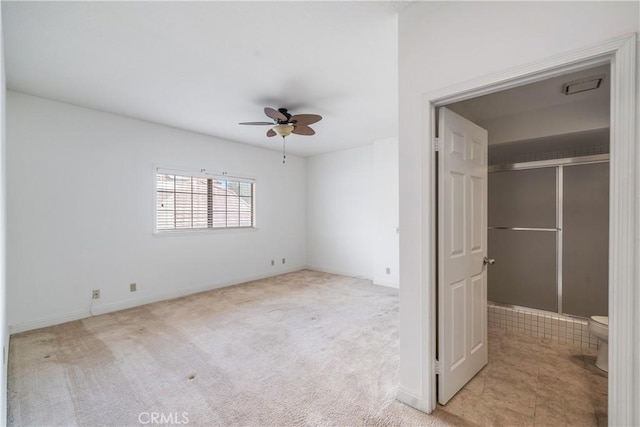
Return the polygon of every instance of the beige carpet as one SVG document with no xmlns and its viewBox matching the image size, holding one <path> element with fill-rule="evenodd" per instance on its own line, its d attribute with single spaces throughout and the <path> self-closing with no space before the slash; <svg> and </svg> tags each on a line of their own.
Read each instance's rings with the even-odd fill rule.
<svg viewBox="0 0 640 427">
<path fill-rule="evenodd" d="M 278 425 L 462 425 L 463 420 L 440 410 L 429 416 L 396 401 L 398 382 L 398 290 L 371 285 L 369 281 L 309 271 L 293 273 L 11 336 L 9 366 L 8 424 L 15 426 L 64 425 L 225 425 L 261 426 Z"/>
</svg>

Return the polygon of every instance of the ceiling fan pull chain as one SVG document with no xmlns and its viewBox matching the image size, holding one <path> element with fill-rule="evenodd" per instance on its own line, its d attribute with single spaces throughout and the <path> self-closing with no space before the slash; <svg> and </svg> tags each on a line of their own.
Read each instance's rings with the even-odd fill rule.
<svg viewBox="0 0 640 427">
<path fill-rule="evenodd" d="M 285 145 L 285 138 L 283 135 L 283 163 L 284 165 L 286 160 Z"/>
</svg>

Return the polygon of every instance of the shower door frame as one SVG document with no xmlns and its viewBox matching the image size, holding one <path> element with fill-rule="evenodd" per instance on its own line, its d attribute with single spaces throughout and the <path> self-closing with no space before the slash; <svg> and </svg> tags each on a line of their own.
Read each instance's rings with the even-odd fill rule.
<svg viewBox="0 0 640 427">
<path fill-rule="evenodd" d="M 507 164 L 493 165 L 488 167 L 488 173 L 510 171 L 550 168 L 556 168 L 556 228 L 533 228 L 511 227 L 489 227 L 489 229 L 505 229 L 525 231 L 556 232 L 556 280 L 557 314 L 570 317 L 582 317 L 574 315 L 563 313 L 563 225 L 564 167 L 568 167 L 579 165 L 601 163 L 609 163 L 610 159 L 610 154 L 598 154 L 585 156 L 555 159 Z M 523 307 L 512 304 L 508 304 L 498 303 L 499 305 L 530 310 L 530 307 Z M 491 254 L 490 247 L 488 247 L 489 254 Z"/>
</svg>

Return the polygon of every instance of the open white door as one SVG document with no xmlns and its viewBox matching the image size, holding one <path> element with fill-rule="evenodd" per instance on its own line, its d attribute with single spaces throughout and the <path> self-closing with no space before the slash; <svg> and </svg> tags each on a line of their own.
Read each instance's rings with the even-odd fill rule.
<svg viewBox="0 0 640 427">
<path fill-rule="evenodd" d="M 487 324 L 487 275 L 484 263 L 487 253 L 487 131 L 442 106 L 439 111 L 438 202 L 438 361 L 439 366 L 438 389 L 438 400 L 442 405 L 449 401 L 488 361 Z"/>
</svg>

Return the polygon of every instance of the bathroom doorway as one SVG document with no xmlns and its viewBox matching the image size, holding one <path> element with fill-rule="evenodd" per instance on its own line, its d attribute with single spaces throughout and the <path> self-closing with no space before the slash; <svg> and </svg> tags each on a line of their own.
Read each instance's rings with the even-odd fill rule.
<svg viewBox="0 0 640 427">
<path fill-rule="evenodd" d="M 586 369 L 585 363 L 592 362 L 596 340 L 589 336 L 585 320 L 591 315 L 606 315 L 608 290 L 609 132 L 609 64 L 604 64 L 519 87 L 451 104 L 446 107 L 488 130 L 490 148 L 488 154 L 489 217 L 487 256 L 497 264 L 489 267 L 487 293 L 491 302 L 488 308 L 489 327 L 499 327 L 542 339 L 585 349 L 578 362 Z M 582 84 L 590 80 L 596 80 L 593 90 L 564 94 L 564 88 L 574 83 Z M 606 385 L 605 398 L 592 407 L 595 421 L 606 419 Z M 526 405 L 521 413 L 536 409 Z M 459 399 L 453 399 L 453 406 L 459 406 Z M 470 381 L 477 389 L 479 381 Z M 524 400 L 530 399 L 531 393 L 525 395 Z M 588 190 L 591 179 L 594 188 Z"/>
<path fill-rule="evenodd" d="M 488 301 L 505 306 L 524 308 L 585 319 L 593 315 L 606 316 L 608 312 L 609 207 L 610 99 L 610 64 L 605 64 L 503 91 L 451 104 L 446 107 L 488 130 L 488 256 L 497 262 L 488 269 Z"/>
<path fill-rule="evenodd" d="M 411 366 L 420 383 L 419 390 L 400 388 L 397 399 L 414 407 L 429 413 L 437 409 L 437 353 L 436 349 L 437 329 L 437 241 L 436 144 L 436 109 L 441 106 L 525 85 L 553 77 L 606 64 L 611 64 L 611 134 L 610 174 L 611 182 L 610 200 L 609 321 L 609 422 L 618 425 L 634 424 L 637 414 L 637 378 L 632 377 L 635 371 L 634 358 L 638 351 L 630 337 L 637 338 L 640 330 L 634 319 L 638 310 L 638 301 L 633 299 L 638 278 L 637 255 L 640 249 L 636 238 L 640 229 L 640 213 L 637 209 L 637 196 L 640 187 L 635 178 L 640 170 L 640 160 L 637 156 L 636 118 L 636 34 L 606 40 L 579 50 L 568 52 L 514 68 L 500 71 L 421 94 L 423 115 L 420 120 L 423 137 L 419 171 L 420 188 L 424 189 L 420 208 L 419 263 L 422 276 L 411 317 L 405 317 L 405 326 L 414 323 L 419 332 L 404 350 L 405 366 Z"/>
<path fill-rule="evenodd" d="M 488 300 L 496 303 L 585 318 L 595 315 L 608 315 L 609 200 L 610 66 L 606 64 L 559 76 L 527 85 L 447 105 L 453 111 L 488 131 L 488 257 L 497 260 L 489 269 Z"/>
</svg>

